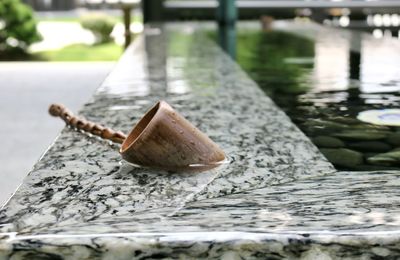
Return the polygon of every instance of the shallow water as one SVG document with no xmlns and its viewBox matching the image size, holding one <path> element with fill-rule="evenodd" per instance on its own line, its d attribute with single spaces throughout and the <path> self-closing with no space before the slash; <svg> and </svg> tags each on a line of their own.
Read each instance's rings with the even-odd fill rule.
<svg viewBox="0 0 400 260">
<path fill-rule="evenodd" d="M 288 115 L 305 134 L 310 137 L 323 154 L 339 169 L 348 170 L 361 170 L 400 169 L 400 127 L 378 125 L 365 123 L 357 119 L 358 113 L 368 110 L 379 109 L 398 108 L 400 104 L 400 43 L 393 39 L 376 39 L 367 35 L 317 27 L 313 27 L 308 30 L 303 28 L 302 31 L 276 30 L 262 32 L 258 29 L 237 30 L 236 59 L 241 66 L 260 86 Z"/>
</svg>

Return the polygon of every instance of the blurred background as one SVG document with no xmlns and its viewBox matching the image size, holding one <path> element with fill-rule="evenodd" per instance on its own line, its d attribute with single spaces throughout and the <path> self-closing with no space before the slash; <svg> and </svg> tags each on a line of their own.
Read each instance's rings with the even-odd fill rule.
<svg viewBox="0 0 400 260">
<path fill-rule="evenodd" d="M 252 21 L 267 31 L 273 21 L 284 19 L 308 21 L 328 27 L 334 27 L 366 32 L 376 39 L 399 40 L 400 18 L 400 1 L 377 0 L 222 0 L 58 0 L 0 0 L 0 118 L 3 125 L 0 129 L 2 139 L 0 149 L 0 159 L 2 167 L 0 171 L 0 205 L 6 200 L 61 130 L 63 123 L 48 116 L 47 111 L 48 105 L 53 102 L 63 103 L 75 112 L 86 102 L 111 70 L 126 46 L 142 32 L 145 24 L 150 22 L 183 21 Z M 301 71 L 312 63 L 312 69 L 321 71 L 321 67 L 317 67 L 318 57 L 331 57 L 334 49 L 326 49 L 322 55 L 324 45 L 317 45 L 318 39 L 314 43 L 284 34 L 265 33 L 264 46 L 272 46 L 272 50 L 275 54 L 274 59 L 260 60 L 249 58 L 249 52 L 262 52 L 266 49 L 254 47 L 260 45 L 260 34 L 243 34 L 238 30 L 233 49 L 229 44 L 222 46 L 261 85 L 282 84 L 286 86 L 291 83 L 274 78 L 264 78 L 253 72 L 264 66 L 264 74 L 269 75 L 269 67 L 277 68 L 282 67 L 281 72 L 292 74 L 295 88 L 287 88 L 292 96 L 283 100 L 279 95 L 275 101 L 284 108 L 286 103 L 292 103 L 294 97 L 298 100 L 316 100 L 315 96 L 310 97 L 303 94 L 315 93 L 304 89 L 300 77 Z M 344 52 L 345 58 L 361 62 L 361 55 L 350 51 L 348 44 L 338 40 L 336 47 Z M 345 75 L 350 79 L 345 88 L 347 92 L 354 80 L 362 81 L 353 68 L 353 75 Z M 293 50 L 301 59 L 294 60 L 282 53 Z M 282 39 L 294 43 L 302 47 L 282 46 Z M 276 91 L 270 89 L 265 92 L 272 97 Z M 220 12 L 221 5 L 226 7 L 222 18 Z M 330 43 L 335 42 L 335 38 L 330 38 Z M 397 97 L 398 89 L 392 94 Z M 332 61 L 325 65 L 329 67 Z M 398 102 L 390 105 L 397 106 Z M 338 90 L 336 84 L 333 89 Z M 394 70 L 393 75 L 399 72 Z"/>
<path fill-rule="evenodd" d="M 0 6 L 0 27 L 1 31 L 0 54 L 0 59 L 11 61 L 21 60 L 40 61 L 116 61 L 123 51 L 117 46 L 124 46 L 127 25 L 130 32 L 130 41 L 143 30 L 143 23 L 158 21 L 188 21 L 215 20 L 219 4 L 218 0 L 151 0 L 145 1 L 133 0 L 3 0 Z M 282 0 L 278 1 L 268 0 L 228 0 L 223 2 L 234 5 L 237 9 L 233 19 L 240 20 L 253 20 L 286 19 L 302 18 L 326 25 L 370 32 L 377 38 L 385 36 L 398 37 L 400 21 L 399 11 L 400 1 L 390 0 Z"/>
</svg>

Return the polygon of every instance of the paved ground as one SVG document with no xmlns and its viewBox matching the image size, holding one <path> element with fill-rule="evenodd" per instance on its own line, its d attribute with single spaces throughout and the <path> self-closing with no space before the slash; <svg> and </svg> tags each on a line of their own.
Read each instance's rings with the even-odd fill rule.
<svg viewBox="0 0 400 260">
<path fill-rule="evenodd" d="M 37 28 L 42 37 L 42 41 L 32 44 L 29 48 L 30 52 L 37 52 L 49 50 L 57 50 L 72 44 L 85 44 L 90 45 L 96 42 L 95 36 L 90 31 L 85 29 L 81 27 L 80 23 L 76 22 L 49 22 L 43 21 L 38 23 Z M 122 46 L 125 40 L 124 35 L 124 25 L 121 23 L 117 23 L 114 28 L 111 34 L 112 37 L 117 44 Z M 139 22 L 133 22 L 130 27 L 131 31 L 134 33 L 138 33 L 142 32 L 143 28 L 143 24 Z"/>
<path fill-rule="evenodd" d="M 114 63 L 44 63 L 26 62 L 20 63 L 0 62 L 0 121 L 2 125 L 0 132 L 2 138 L 0 142 L 0 205 L 2 205 L 15 190 L 40 156 L 52 142 L 64 125 L 62 121 L 49 116 L 47 112 L 48 105 L 53 102 L 63 103 L 76 113 L 83 103 L 89 99 L 93 92 L 101 83 L 112 68 Z"/>
<path fill-rule="evenodd" d="M 89 45 L 95 43 L 95 37 L 90 31 L 86 30 L 81 27 L 80 23 L 76 22 L 38 22 L 37 28 L 43 39 L 42 41 L 31 45 L 30 47 L 30 51 L 33 52 L 58 49 L 62 48 L 68 45 L 80 43 L 88 44 Z"/>
<path fill-rule="evenodd" d="M 29 49 L 32 52 L 36 52 L 59 49 L 72 44 L 93 44 L 96 40 L 94 35 L 90 31 L 85 29 L 80 25 L 79 18 L 89 14 L 99 13 L 98 11 L 91 11 L 83 9 L 75 9 L 77 10 L 50 12 L 35 12 L 35 16 L 39 19 L 44 19 L 44 21 L 38 21 L 37 28 L 42 37 L 42 41 L 32 44 Z M 118 22 L 115 26 L 111 34 L 112 37 L 116 43 L 122 46 L 124 43 L 124 26 L 122 22 Z M 141 15 L 140 9 L 134 9 L 132 12 L 132 22 L 130 28 L 133 33 L 140 33 L 143 29 L 143 24 L 133 17 L 140 17 Z M 108 10 L 104 9 L 99 12 L 111 16 L 116 17 L 121 16 L 121 10 Z M 61 19 L 64 18 L 76 18 L 78 21 L 73 21 L 51 20 L 54 19 Z"/>
</svg>

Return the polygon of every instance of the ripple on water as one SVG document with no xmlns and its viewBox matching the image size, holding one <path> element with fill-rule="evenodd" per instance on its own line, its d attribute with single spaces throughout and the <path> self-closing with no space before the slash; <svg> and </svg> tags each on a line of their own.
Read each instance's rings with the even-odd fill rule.
<svg viewBox="0 0 400 260">
<path fill-rule="evenodd" d="M 372 156 L 385 157 L 382 147 L 395 151 L 400 150 L 400 132 L 398 115 L 387 115 L 384 119 L 391 122 L 390 126 L 381 126 L 382 119 L 367 123 L 357 119 L 357 115 L 364 111 L 400 108 L 400 42 L 388 41 L 380 41 L 366 35 L 344 31 L 340 35 L 330 34 L 329 29 L 321 28 L 302 29 L 301 32 L 279 31 L 262 32 L 257 29 L 237 30 L 237 61 L 259 85 L 291 118 L 307 136 L 314 140 L 319 140 L 315 144 L 324 151 L 326 156 L 337 168 L 347 170 L 375 170 L 393 167 L 400 169 L 400 156 L 393 159 L 393 153 L 388 153 L 391 157 L 382 164 L 383 160 L 370 160 Z M 331 147 L 338 143 L 344 144 L 339 147 Z"/>
</svg>

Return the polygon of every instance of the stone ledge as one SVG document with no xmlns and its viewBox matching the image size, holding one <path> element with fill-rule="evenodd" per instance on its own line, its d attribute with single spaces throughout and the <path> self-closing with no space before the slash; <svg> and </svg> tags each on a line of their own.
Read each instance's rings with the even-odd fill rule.
<svg viewBox="0 0 400 260">
<path fill-rule="evenodd" d="M 128 259 L 148 255 L 202 257 L 221 257 L 225 255 L 249 257 L 263 256 L 294 257 L 313 255 L 347 256 L 392 254 L 397 240 L 396 225 L 389 230 L 384 227 L 377 233 L 342 232 L 333 233 L 337 221 L 341 221 L 340 207 L 343 202 L 342 193 L 370 173 L 348 178 L 347 173 L 335 173 L 333 168 L 310 141 L 234 62 L 202 33 L 202 25 L 184 24 L 167 24 L 146 29 L 144 36 L 138 38 L 81 113 L 89 119 L 127 132 L 148 108 L 159 99 L 165 99 L 193 123 L 206 133 L 226 151 L 230 159 L 230 163 L 208 172 L 196 174 L 173 174 L 132 167 L 122 162 L 114 146 L 66 128 L 24 181 L 20 188 L 0 213 L 0 229 L 4 235 L 0 242 L 0 256 L 5 255 L 23 259 L 27 254 L 48 256 L 101 258 L 117 254 Z M 330 202 L 334 203 L 336 218 L 331 217 L 332 212 L 321 210 L 319 215 L 315 213 L 315 207 L 323 207 Z M 279 231 L 283 215 L 294 221 L 286 229 Z M 381 248 L 370 247 L 377 238 L 383 238 Z M 370 193 L 369 199 L 379 205 L 379 197 Z M 350 185 L 337 190 L 336 181 Z M 266 217 L 252 219 L 261 210 Z M 314 209 L 307 211 L 301 206 L 312 204 Z M 304 231 L 301 226 L 305 220 L 309 224 Z M 298 190 L 311 190 L 304 194 Z M 365 190 L 358 195 L 366 196 Z M 322 230 L 332 230 L 325 234 Z"/>
</svg>

